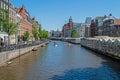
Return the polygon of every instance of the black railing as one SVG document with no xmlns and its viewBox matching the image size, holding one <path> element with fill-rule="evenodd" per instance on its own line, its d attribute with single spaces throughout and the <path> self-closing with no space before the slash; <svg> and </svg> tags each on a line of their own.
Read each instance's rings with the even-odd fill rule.
<svg viewBox="0 0 120 80">
<path fill-rule="evenodd" d="M 5 46 L 0 46 L 0 52 L 9 51 L 10 51 L 23 48 L 35 46 L 43 43 L 49 40 L 44 40 L 46 41 L 34 41 L 28 42 L 24 43 L 26 42 L 22 43 L 16 44 Z"/>
</svg>

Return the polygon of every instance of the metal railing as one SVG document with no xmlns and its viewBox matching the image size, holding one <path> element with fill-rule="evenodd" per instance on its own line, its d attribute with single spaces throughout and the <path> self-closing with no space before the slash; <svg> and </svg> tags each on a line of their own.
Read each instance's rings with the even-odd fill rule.
<svg viewBox="0 0 120 80">
<path fill-rule="evenodd" d="M 24 43 L 26 42 L 22 43 L 24 42 L 17 44 L 10 45 L 4 46 L 0 46 L 0 53 L 6 51 L 10 51 L 23 48 L 35 46 L 43 43 L 49 40 L 44 40 L 46 41 L 32 41 L 28 42 Z"/>
</svg>

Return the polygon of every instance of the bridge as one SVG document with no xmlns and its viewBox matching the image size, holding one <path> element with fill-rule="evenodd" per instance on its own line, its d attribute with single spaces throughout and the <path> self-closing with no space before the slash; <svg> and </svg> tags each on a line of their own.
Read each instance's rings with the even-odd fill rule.
<svg viewBox="0 0 120 80">
<path fill-rule="evenodd" d="M 68 42 L 74 44 L 80 44 L 81 40 L 81 38 L 70 38 L 66 37 L 68 38 L 62 37 L 52 37 L 49 39 L 54 40 L 58 40 Z"/>
</svg>

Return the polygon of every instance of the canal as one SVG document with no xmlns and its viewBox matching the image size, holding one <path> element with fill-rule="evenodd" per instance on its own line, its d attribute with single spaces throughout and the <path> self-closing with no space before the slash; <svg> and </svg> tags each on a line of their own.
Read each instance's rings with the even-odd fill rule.
<svg viewBox="0 0 120 80">
<path fill-rule="evenodd" d="M 39 48 L 39 50 L 35 52 L 29 52 L 29 54 L 26 54 L 22 56 L 11 61 L 12 63 L 6 66 L 1 67 L 0 70 L 0 80 L 120 80 L 120 61 L 115 60 L 104 56 L 93 52 L 84 48 L 79 45 L 72 45 L 68 46 L 68 43 L 64 42 L 57 41 L 58 46 L 55 47 L 53 41 L 52 41 L 45 47 Z"/>
</svg>

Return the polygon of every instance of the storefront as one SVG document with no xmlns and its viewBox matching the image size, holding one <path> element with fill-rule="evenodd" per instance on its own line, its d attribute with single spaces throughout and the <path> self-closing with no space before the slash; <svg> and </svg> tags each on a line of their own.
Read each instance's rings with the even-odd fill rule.
<svg viewBox="0 0 120 80">
<path fill-rule="evenodd" d="M 5 46 L 6 45 L 8 44 L 8 34 L 5 32 L 1 32 L 0 30 L 0 47 L 2 42 Z"/>
</svg>

